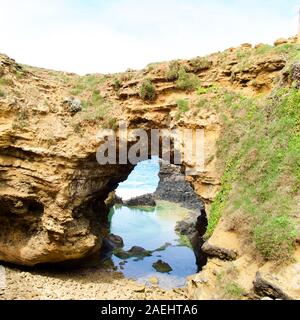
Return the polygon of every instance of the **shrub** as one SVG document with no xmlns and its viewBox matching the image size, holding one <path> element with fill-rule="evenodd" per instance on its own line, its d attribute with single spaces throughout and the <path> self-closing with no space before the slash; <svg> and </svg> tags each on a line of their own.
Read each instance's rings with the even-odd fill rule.
<svg viewBox="0 0 300 320">
<path fill-rule="evenodd" d="M 5 92 L 1 90 L 0 91 L 0 98 L 6 97 L 5 96 Z"/>
<path fill-rule="evenodd" d="M 188 110 L 189 112 L 189 101 L 187 100 L 181 99 L 177 101 L 177 105 L 178 109 L 176 116 L 176 120 L 179 120 L 183 114 L 187 112 Z"/>
<path fill-rule="evenodd" d="M 114 78 L 113 82 L 113 86 L 114 90 L 118 92 L 121 88 L 122 87 L 122 83 L 120 79 L 118 78 Z"/>
<path fill-rule="evenodd" d="M 139 94 L 141 98 L 142 99 L 146 101 L 154 101 L 156 97 L 156 89 L 154 85 L 151 81 L 152 80 L 146 79 L 148 80 L 144 80 L 140 88 L 140 90 Z"/>
<path fill-rule="evenodd" d="M 241 299 L 245 293 L 245 291 L 238 283 L 234 282 L 230 282 L 226 284 L 224 289 L 225 293 L 225 297 L 227 297 L 230 299 Z"/>
<path fill-rule="evenodd" d="M 194 90 L 199 86 L 200 82 L 198 78 L 198 77 L 193 74 L 188 74 L 184 68 L 181 68 L 179 71 L 179 76 L 177 82 L 177 86 L 179 89 L 188 91 L 190 90 Z"/>
<path fill-rule="evenodd" d="M 99 90 L 93 90 L 92 95 L 91 102 L 92 106 L 95 106 L 100 104 L 104 102 L 104 100 L 102 96 L 101 95 Z"/>
<path fill-rule="evenodd" d="M 167 80 L 172 81 L 174 81 L 178 79 L 179 75 L 179 73 L 181 66 L 179 62 L 180 61 L 173 61 L 169 63 L 169 68 L 166 75 Z"/>
<path fill-rule="evenodd" d="M 206 58 L 200 57 L 194 58 L 196 59 L 191 60 L 190 64 L 195 72 L 199 72 L 205 70 L 210 69 L 212 65 L 212 61 L 210 61 Z"/>
<path fill-rule="evenodd" d="M 180 99 L 181 100 L 177 100 L 177 105 L 180 111 L 183 113 L 187 112 L 189 109 L 189 104 L 188 100 Z"/>
<path fill-rule="evenodd" d="M 199 95 L 203 95 L 209 93 L 210 89 L 209 91 L 209 88 L 200 87 L 199 89 L 198 87 L 197 94 Z"/>
<path fill-rule="evenodd" d="M 0 86 L 6 86 L 13 85 L 13 81 L 11 79 L 5 78 L 0 78 Z"/>
</svg>

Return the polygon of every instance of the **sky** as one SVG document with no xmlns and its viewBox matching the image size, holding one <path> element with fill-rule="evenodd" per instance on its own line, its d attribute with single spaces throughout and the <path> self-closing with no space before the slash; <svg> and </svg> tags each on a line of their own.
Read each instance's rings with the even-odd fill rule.
<svg viewBox="0 0 300 320">
<path fill-rule="evenodd" d="M 190 58 L 222 50 L 248 42 L 255 44 L 263 42 L 272 44 L 276 38 L 294 36 L 297 32 L 300 0 L 208 0 L 87 0 L 0 0 L 0 53 L 5 53 L 20 63 L 62 71 L 75 72 L 81 74 L 122 72 L 129 68 L 140 69 L 150 63 L 182 58 Z"/>
</svg>

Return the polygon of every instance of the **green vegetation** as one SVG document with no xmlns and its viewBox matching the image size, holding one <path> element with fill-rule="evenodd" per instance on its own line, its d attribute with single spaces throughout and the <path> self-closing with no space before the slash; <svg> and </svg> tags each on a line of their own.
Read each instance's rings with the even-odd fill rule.
<svg viewBox="0 0 300 320">
<path fill-rule="evenodd" d="M 197 91 L 198 96 L 199 95 L 203 95 L 209 93 L 209 89 L 208 88 L 200 87 L 199 87 Z"/>
<path fill-rule="evenodd" d="M 224 290 L 225 290 L 225 296 L 229 298 L 230 299 L 238 300 L 242 298 L 245 293 L 245 291 L 240 285 L 235 282 L 230 282 L 228 283 L 227 283 Z"/>
<path fill-rule="evenodd" d="M 178 110 L 176 114 L 176 120 L 178 121 L 182 116 L 182 115 L 188 111 L 189 111 L 189 102 L 188 100 L 180 99 L 181 100 L 177 100 L 177 104 Z"/>
<path fill-rule="evenodd" d="M 107 77 L 103 76 L 93 75 L 87 75 L 89 76 L 80 77 L 73 88 L 70 93 L 75 96 L 84 95 L 88 99 L 81 99 L 82 111 L 78 113 L 78 116 L 74 120 L 76 121 L 72 124 L 75 133 L 82 135 L 83 128 L 81 127 L 84 122 L 88 122 L 90 124 L 97 124 L 101 123 L 101 126 L 110 129 L 115 129 L 117 121 L 113 115 L 113 105 L 111 101 L 102 97 L 100 90 Z M 114 78 L 114 85 L 122 85 L 117 78 Z"/>
<path fill-rule="evenodd" d="M 180 234 L 179 232 L 178 234 L 179 238 L 178 243 L 179 241 L 180 246 L 188 247 L 192 249 L 193 248 L 191 242 L 188 237 L 188 236 Z"/>
<path fill-rule="evenodd" d="M 218 145 L 218 158 L 221 159 L 225 168 L 221 183 L 221 189 L 212 205 L 209 220 L 206 238 L 211 236 L 222 215 L 227 214 L 227 219 L 232 225 L 232 229 L 239 230 L 251 240 L 264 259 L 283 262 L 291 258 L 297 235 L 296 221 L 293 217 L 297 207 L 297 191 L 300 185 L 300 91 L 292 88 L 281 88 L 272 93 L 271 97 L 262 97 L 257 99 L 244 97 L 235 93 L 220 89 L 210 101 L 206 102 L 206 106 L 217 109 L 223 119 L 224 127 Z"/>
<path fill-rule="evenodd" d="M 85 92 L 93 91 L 97 89 L 97 87 L 102 85 L 106 79 L 106 77 L 104 76 L 90 75 L 86 75 L 88 76 L 81 77 L 78 79 L 73 88 L 70 92 L 71 95 L 76 96 L 77 96 Z"/>
<path fill-rule="evenodd" d="M 232 185 L 231 183 L 234 179 L 236 175 L 236 170 L 235 172 L 236 164 L 234 160 L 228 163 L 225 173 L 222 178 L 221 183 L 221 189 L 213 203 L 211 209 L 209 218 L 209 222 L 205 236 L 205 238 L 207 238 L 211 237 L 215 229 L 219 222 L 225 207 L 226 207 L 230 193 L 232 189 Z"/>
<path fill-rule="evenodd" d="M 193 74 L 188 73 L 184 68 L 181 68 L 179 71 L 179 76 L 177 82 L 177 88 L 181 89 L 182 90 L 191 91 L 196 90 L 199 86 L 200 82 L 198 78 L 198 77 Z"/>
<path fill-rule="evenodd" d="M 205 70 L 210 69 L 213 63 L 206 58 L 200 57 L 196 57 L 198 58 L 192 59 L 190 63 L 194 71 L 195 72 L 199 72 Z"/>
<path fill-rule="evenodd" d="M 154 85 L 151 81 L 152 80 L 147 79 L 143 81 L 141 85 L 139 94 L 142 100 L 143 99 L 145 101 L 154 101 L 156 97 L 156 89 Z"/>
<path fill-rule="evenodd" d="M 6 96 L 5 92 L 1 90 L 0 91 L 0 98 L 2 98 Z"/>
<path fill-rule="evenodd" d="M 15 74 L 17 79 L 19 80 L 24 77 L 25 77 L 27 73 L 26 70 L 21 67 L 17 70 L 16 70 Z"/>
<path fill-rule="evenodd" d="M 262 55 L 270 53 L 274 48 L 273 46 L 269 45 L 265 44 L 267 45 L 262 45 L 257 47 L 255 50 L 255 54 L 260 55 Z"/>
<path fill-rule="evenodd" d="M 254 230 L 254 237 L 257 249 L 261 252 L 263 256 L 271 260 L 275 260 L 289 256 L 293 253 L 295 238 L 297 235 L 296 229 L 289 216 L 284 215 L 277 216 L 268 218 L 264 217 L 262 223 L 256 226 Z"/>
<path fill-rule="evenodd" d="M 118 78 L 114 78 L 113 81 L 113 86 L 114 90 L 118 92 L 121 88 L 122 86 L 122 81 Z"/>
<path fill-rule="evenodd" d="M 29 124 L 29 114 L 27 110 L 26 109 L 22 109 L 18 111 L 17 110 L 16 116 L 13 123 L 13 129 L 20 129 L 28 126 Z"/>
<path fill-rule="evenodd" d="M 179 77 L 179 73 L 181 66 L 179 61 L 174 61 L 170 62 L 168 70 L 166 76 L 167 80 L 172 81 L 174 81 L 178 79 Z"/>
<path fill-rule="evenodd" d="M 10 79 L 3 77 L 1 78 L 0 79 L 0 86 L 6 86 L 13 85 L 13 81 Z"/>
<path fill-rule="evenodd" d="M 244 297 L 245 293 L 245 290 L 240 286 L 236 280 L 238 277 L 238 272 L 236 268 L 232 265 L 229 265 L 224 271 L 217 273 L 216 277 L 218 288 L 219 286 L 219 293 L 223 300 L 224 299 L 236 300 L 240 300 Z"/>
</svg>

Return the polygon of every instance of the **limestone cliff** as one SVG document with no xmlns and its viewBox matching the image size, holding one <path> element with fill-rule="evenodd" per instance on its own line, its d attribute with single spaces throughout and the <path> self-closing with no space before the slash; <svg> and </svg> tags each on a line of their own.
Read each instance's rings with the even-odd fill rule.
<svg viewBox="0 0 300 320">
<path fill-rule="evenodd" d="M 289 77 L 285 71 L 288 61 L 289 50 L 295 46 L 293 37 L 275 47 L 259 45 L 254 48 L 247 44 L 205 57 L 150 65 L 143 70 L 110 75 L 97 74 L 84 76 L 35 68 L 21 65 L 4 55 L 0 55 L 0 244 L 0 260 L 26 265 L 79 259 L 95 252 L 101 247 L 101 240 L 107 231 L 107 210 L 104 202 L 110 192 L 116 189 L 118 183 L 124 181 L 133 169 L 133 165 L 99 165 L 96 160 L 96 150 L 103 141 L 97 135 L 99 128 L 116 128 L 117 120 L 126 120 L 131 128 L 147 129 L 184 127 L 205 129 L 205 171 L 198 175 L 185 177 L 205 204 L 208 215 L 212 204 L 221 188 L 221 181 L 225 168 L 218 150 L 218 142 L 230 113 L 218 112 L 218 101 L 214 108 L 206 105 L 205 100 L 215 101 L 216 91 L 220 87 L 224 98 L 228 92 L 238 93 L 248 97 L 268 94 L 282 83 L 286 83 Z M 235 241 L 218 240 L 214 245 L 236 250 L 239 233 L 226 234 L 225 240 L 233 237 Z M 195 281 L 191 297 L 204 297 L 199 293 L 198 284 L 202 281 Z M 239 253 L 249 254 L 247 247 L 243 246 Z M 183 163 L 183 167 L 191 167 L 192 163 Z M 213 235 L 218 239 L 218 228 Z M 254 274 L 259 267 L 253 267 Z"/>
</svg>

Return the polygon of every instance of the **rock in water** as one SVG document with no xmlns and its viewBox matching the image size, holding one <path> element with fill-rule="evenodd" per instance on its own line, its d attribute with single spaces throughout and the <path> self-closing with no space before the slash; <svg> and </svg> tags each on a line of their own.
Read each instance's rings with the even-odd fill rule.
<svg viewBox="0 0 300 320">
<path fill-rule="evenodd" d="M 119 236 L 112 234 L 110 234 L 106 239 L 113 249 L 117 248 L 121 248 L 124 247 L 124 243 L 123 239 Z"/>
<path fill-rule="evenodd" d="M 147 194 L 125 201 L 123 201 L 123 204 L 126 206 L 144 206 L 155 207 L 156 205 L 156 203 L 152 194 Z"/>
<path fill-rule="evenodd" d="M 157 262 L 153 264 L 153 268 L 158 272 L 163 273 L 169 273 L 173 271 L 173 270 L 170 265 L 165 262 L 161 261 L 163 260 L 158 260 Z"/>
<path fill-rule="evenodd" d="M 143 248 L 141 247 L 135 246 L 131 248 L 128 252 L 131 256 L 132 257 L 138 257 L 136 258 L 151 256 L 151 253 Z"/>
<path fill-rule="evenodd" d="M 126 260 L 132 258 L 142 259 L 146 257 L 148 257 L 152 255 L 151 252 L 150 252 L 143 248 L 142 247 L 134 246 L 128 251 L 124 251 L 123 249 L 119 248 L 118 248 L 115 250 L 114 251 L 115 257 L 116 255 L 119 259 L 123 259 Z"/>
</svg>

